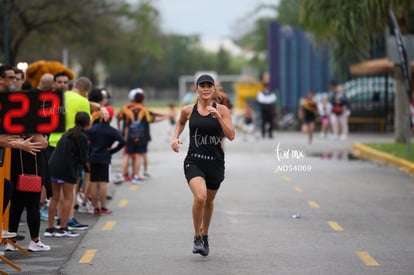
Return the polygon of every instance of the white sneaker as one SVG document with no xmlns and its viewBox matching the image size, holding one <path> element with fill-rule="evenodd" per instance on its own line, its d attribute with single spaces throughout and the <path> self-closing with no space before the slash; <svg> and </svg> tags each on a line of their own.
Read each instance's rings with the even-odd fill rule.
<svg viewBox="0 0 414 275">
<path fill-rule="evenodd" d="M 9 252 L 17 251 L 18 249 L 14 246 L 8 243 L 6 243 L 4 251 Z"/>
<path fill-rule="evenodd" d="M 83 201 L 83 197 L 85 195 L 81 192 L 78 192 L 76 198 L 78 205 L 81 205 Z"/>
<path fill-rule="evenodd" d="M 2 230 L 2 235 L 0 236 L 4 239 L 13 238 L 17 236 L 17 234 L 13 232 L 9 232 L 5 230 Z"/>
<path fill-rule="evenodd" d="M 80 213 L 86 213 L 93 214 L 94 212 L 94 208 L 89 202 L 85 204 L 87 205 L 85 206 L 84 207 L 81 203 L 79 206 L 78 211 Z"/>
<path fill-rule="evenodd" d="M 30 241 L 29 248 L 28 246 L 28 251 L 34 252 L 41 251 L 49 251 L 51 249 L 49 245 L 46 245 L 42 243 L 40 239 L 39 238 L 38 242 Z"/>
<path fill-rule="evenodd" d="M 143 184 L 143 183 L 145 179 L 139 175 L 135 175 L 132 181 L 134 184 Z"/>
</svg>

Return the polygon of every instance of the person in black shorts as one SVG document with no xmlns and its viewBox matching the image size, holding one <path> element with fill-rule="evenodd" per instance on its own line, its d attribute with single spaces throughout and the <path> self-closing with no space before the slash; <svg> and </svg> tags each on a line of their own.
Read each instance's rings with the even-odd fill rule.
<svg viewBox="0 0 414 275">
<path fill-rule="evenodd" d="M 77 183 L 82 170 L 89 172 L 89 139 L 86 131 L 90 128 L 90 114 L 82 111 L 75 114 L 75 126 L 67 130 L 58 142 L 54 150 L 49 159 L 49 169 L 51 178 L 53 195 L 50 200 L 48 211 L 49 216 L 48 225 L 44 233 L 44 237 L 76 237 L 80 234 L 72 231 L 68 227 L 68 221 L 71 207 L 73 207 L 72 203 L 74 199 L 74 187 Z M 61 213 L 61 221 L 59 230 L 54 227 L 54 216 L 62 191 L 64 204 Z"/>
<path fill-rule="evenodd" d="M 89 157 L 90 165 L 90 191 L 95 215 L 108 214 L 113 212 L 106 207 L 107 185 L 109 181 L 109 167 L 111 163 L 112 156 L 123 148 L 125 144 L 125 140 L 119 131 L 110 125 L 111 120 L 114 115 L 114 109 L 110 106 L 106 106 L 109 116 L 109 121 L 99 120 L 95 121 L 88 133 L 89 135 L 89 143 L 90 153 Z"/>
<path fill-rule="evenodd" d="M 190 134 L 190 143 L 187 155 L 184 161 L 184 173 L 194 198 L 192 207 L 192 211 L 194 230 L 194 242 L 193 253 L 198 253 L 206 257 L 209 253 L 208 232 L 214 206 L 214 199 L 222 181 L 224 180 L 224 153 L 222 145 L 224 137 L 230 140 L 235 139 L 235 131 L 232 122 L 230 112 L 226 106 L 217 103 L 212 100 L 215 94 L 214 78 L 207 74 L 202 74 L 196 78 L 196 90 L 198 94 L 198 98 L 197 102 L 183 107 L 173 135 L 171 147 L 173 151 L 179 152 L 179 145 L 182 143 L 179 139 L 188 119 Z"/>
</svg>

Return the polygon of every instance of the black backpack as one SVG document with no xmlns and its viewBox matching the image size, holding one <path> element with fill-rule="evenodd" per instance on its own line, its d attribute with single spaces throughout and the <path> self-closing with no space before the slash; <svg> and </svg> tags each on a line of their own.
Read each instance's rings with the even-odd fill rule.
<svg viewBox="0 0 414 275">
<path fill-rule="evenodd" d="M 138 146 L 145 145 L 148 141 L 148 140 L 143 119 L 139 120 L 138 119 L 139 113 L 145 110 L 136 110 L 138 111 L 133 111 L 134 115 L 134 121 L 131 121 L 131 122 L 128 127 L 129 131 L 128 132 L 128 138 L 127 142 Z"/>
</svg>

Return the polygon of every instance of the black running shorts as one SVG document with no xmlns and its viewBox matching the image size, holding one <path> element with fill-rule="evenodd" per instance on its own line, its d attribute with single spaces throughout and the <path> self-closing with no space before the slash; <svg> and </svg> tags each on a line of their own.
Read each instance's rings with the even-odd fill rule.
<svg viewBox="0 0 414 275">
<path fill-rule="evenodd" d="M 184 162 L 184 171 L 188 184 L 192 178 L 197 177 L 202 177 L 206 182 L 207 189 L 214 190 L 218 190 L 222 181 L 224 180 L 224 172 L 225 170 L 224 165 L 224 161 L 212 160 L 194 160 L 186 159 Z"/>
<path fill-rule="evenodd" d="M 90 166 L 90 181 L 93 182 L 109 182 L 109 164 L 93 163 L 91 163 Z"/>
</svg>

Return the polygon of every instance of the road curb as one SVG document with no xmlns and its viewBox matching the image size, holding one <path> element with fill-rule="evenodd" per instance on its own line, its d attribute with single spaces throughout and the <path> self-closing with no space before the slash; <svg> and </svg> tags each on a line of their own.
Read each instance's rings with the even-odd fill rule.
<svg viewBox="0 0 414 275">
<path fill-rule="evenodd" d="M 386 164 L 396 166 L 401 170 L 407 173 L 412 177 L 414 177 L 414 163 L 394 156 L 374 149 L 370 147 L 360 143 L 354 143 L 352 147 L 352 154 L 356 157 Z"/>
</svg>

